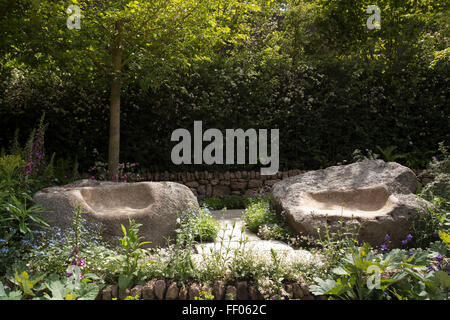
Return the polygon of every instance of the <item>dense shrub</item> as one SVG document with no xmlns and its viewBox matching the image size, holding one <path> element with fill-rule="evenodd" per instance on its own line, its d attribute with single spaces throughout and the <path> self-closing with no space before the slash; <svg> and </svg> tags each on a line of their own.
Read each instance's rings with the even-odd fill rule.
<svg viewBox="0 0 450 320">
<path fill-rule="evenodd" d="M 415 167 L 423 166 L 423 154 L 443 140 L 450 141 L 448 127 L 448 110 L 445 99 L 448 94 L 448 76 L 442 71 L 416 67 L 388 75 L 373 71 L 355 72 L 350 68 L 345 68 L 336 74 L 324 68 L 313 67 L 303 64 L 293 65 L 286 60 L 268 62 L 257 67 L 257 71 L 242 66 L 236 62 L 229 64 L 218 61 L 193 67 L 191 73 L 180 79 L 175 78 L 158 90 L 143 90 L 135 83 L 123 89 L 122 109 L 121 160 L 132 162 L 139 162 L 143 168 L 163 170 L 243 169 L 243 166 L 174 166 L 170 160 L 171 148 L 176 144 L 170 142 L 171 132 L 178 128 L 185 128 L 193 132 L 193 120 L 202 120 L 204 129 L 217 128 L 222 131 L 228 128 L 280 128 L 280 154 L 281 168 L 314 169 L 350 159 L 354 149 L 374 149 L 377 145 L 384 148 L 395 144 L 398 153 L 409 154 L 411 159 L 398 159 L 399 162 Z M 34 127 L 43 110 L 49 125 L 46 132 L 53 137 L 46 144 L 48 154 L 55 152 L 57 158 L 77 158 L 85 170 L 96 161 L 106 161 L 108 129 L 107 97 L 102 89 L 102 82 L 89 83 L 89 87 L 71 78 L 52 82 L 53 76 L 1 82 L 0 91 L 7 95 L 0 97 L 0 146 L 6 148 L 12 140 L 15 129 L 19 128 L 19 139 L 23 142 L 30 127 Z"/>
<path fill-rule="evenodd" d="M 442 155 L 433 158 L 424 174 L 428 174 L 432 176 L 433 180 L 422 188 L 420 195 L 427 200 L 431 202 L 431 205 L 418 213 L 413 221 L 413 226 L 414 244 L 418 247 L 424 248 L 429 246 L 433 242 L 439 239 L 439 232 L 444 232 L 449 233 L 450 227 L 450 196 L 449 192 L 450 188 L 450 156 L 444 144 L 440 142 L 439 149 Z"/>
<path fill-rule="evenodd" d="M 265 197 L 261 197 L 253 200 L 246 208 L 243 214 L 242 213 L 242 218 L 246 226 L 251 232 L 258 233 L 259 228 L 267 225 L 271 226 L 276 224 L 280 222 L 276 214 L 270 207 L 269 200 Z"/>
<path fill-rule="evenodd" d="M 231 209 L 244 209 L 249 202 L 251 197 L 246 195 L 242 196 L 236 195 L 224 195 L 221 197 L 214 197 L 216 196 L 208 197 L 199 197 L 199 204 L 209 208 L 213 210 L 220 210 L 224 208 Z"/>
<path fill-rule="evenodd" d="M 201 242 L 209 242 L 214 241 L 219 231 L 220 227 L 219 223 L 213 218 L 209 209 L 205 208 L 201 208 L 198 213 L 195 217 L 193 221 L 193 228 L 194 240 Z"/>
</svg>

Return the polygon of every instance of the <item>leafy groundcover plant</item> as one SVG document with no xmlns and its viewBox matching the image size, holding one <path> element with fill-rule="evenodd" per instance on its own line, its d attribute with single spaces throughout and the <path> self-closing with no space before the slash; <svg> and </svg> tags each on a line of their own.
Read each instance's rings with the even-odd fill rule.
<svg viewBox="0 0 450 320">
<path fill-rule="evenodd" d="M 143 278 L 142 269 L 145 265 L 142 261 L 142 257 L 144 253 L 143 249 L 141 247 L 150 242 L 140 242 L 140 238 L 138 235 L 138 231 L 142 224 L 137 223 L 133 220 L 129 220 L 129 225 L 128 229 L 121 225 L 123 236 L 119 241 L 122 249 L 122 253 L 114 258 L 118 261 L 118 266 L 117 268 L 119 289 L 123 290 L 131 286 Z"/>
<path fill-rule="evenodd" d="M 80 280 L 81 272 L 78 266 L 68 267 L 68 271 L 72 271 L 71 276 L 63 277 L 53 273 L 47 277 L 44 275 L 39 276 L 32 279 L 26 271 L 20 272 L 16 271 L 14 276 L 6 278 L 12 284 L 9 286 L 0 282 L 0 300 L 20 300 L 24 299 L 43 300 L 94 300 L 100 292 L 102 286 L 91 281 L 99 279 L 94 275 L 90 274 L 86 274 Z"/>
<path fill-rule="evenodd" d="M 318 295 L 327 295 L 332 299 L 355 299 L 359 300 L 374 299 L 396 299 L 400 300 L 417 299 L 449 299 L 450 280 L 449 271 L 450 271 L 448 255 L 449 247 L 448 238 L 441 241 L 434 242 L 428 250 L 418 249 L 394 249 L 388 252 L 379 252 L 366 243 L 361 247 L 353 246 L 336 267 L 332 269 L 329 277 L 325 279 L 315 278 L 317 284 L 309 287 L 312 293 Z M 382 243 L 381 249 L 386 249 L 386 243 Z M 412 238 L 408 237 L 404 242 L 405 243 Z"/>
</svg>

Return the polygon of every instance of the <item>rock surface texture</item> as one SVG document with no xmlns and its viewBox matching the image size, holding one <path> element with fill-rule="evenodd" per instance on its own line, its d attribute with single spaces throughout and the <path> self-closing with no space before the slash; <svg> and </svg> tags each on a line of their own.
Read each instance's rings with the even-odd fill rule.
<svg viewBox="0 0 450 320">
<path fill-rule="evenodd" d="M 390 234 L 391 240 L 390 246 L 399 246 L 401 240 L 405 239 L 410 230 L 411 218 L 417 213 L 417 209 L 426 206 L 427 202 L 419 198 L 414 194 L 418 185 L 416 177 L 413 171 L 397 163 L 378 160 L 361 162 L 343 166 L 334 166 L 322 170 L 312 171 L 286 179 L 275 184 L 272 190 L 272 203 L 277 212 L 286 216 L 286 220 L 299 234 L 317 237 L 319 228 L 322 237 L 327 225 L 330 232 L 343 231 L 347 227 L 351 230 L 359 230 L 358 240 L 368 242 L 374 246 L 379 246 L 384 240 L 386 234 Z"/>
<path fill-rule="evenodd" d="M 129 224 L 128 219 L 133 219 L 138 223 L 143 224 L 138 233 L 144 241 L 151 241 L 146 247 L 164 246 L 168 237 L 175 237 L 177 214 L 190 208 L 198 211 L 198 202 L 191 190 L 186 186 L 172 182 L 149 182 L 127 183 L 102 182 L 90 180 L 80 180 L 68 185 L 43 189 L 35 194 L 33 200 L 45 209 L 54 212 L 43 215 L 44 219 L 52 226 L 57 226 L 63 229 L 72 228 L 72 218 L 79 203 L 87 214 L 84 216 L 88 227 L 96 227 L 100 225 L 104 239 L 108 240 L 123 236 L 121 225 L 122 223 L 126 228 Z"/>
</svg>

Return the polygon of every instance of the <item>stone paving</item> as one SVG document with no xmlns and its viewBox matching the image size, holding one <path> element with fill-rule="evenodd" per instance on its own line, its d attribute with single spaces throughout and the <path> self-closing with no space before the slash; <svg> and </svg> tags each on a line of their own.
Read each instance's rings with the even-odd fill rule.
<svg viewBox="0 0 450 320">
<path fill-rule="evenodd" d="M 306 250 L 295 250 L 290 246 L 282 241 L 274 240 L 262 240 L 255 234 L 244 228 L 245 224 L 241 217 L 244 210 L 228 210 L 224 211 L 212 211 L 211 214 L 220 223 L 221 227 L 216 242 L 204 243 L 196 245 L 197 254 L 207 254 L 213 250 L 219 250 L 221 245 L 220 243 L 222 238 L 223 238 L 225 246 L 231 248 L 238 248 L 244 239 L 247 239 L 247 243 L 245 244 L 245 248 L 255 253 L 255 254 L 264 256 L 268 259 L 270 259 L 272 248 L 280 258 L 292 261 L 294 260 L 299 262 L 310 263 L 317 262 L 317 257 Z"/>
</svg>

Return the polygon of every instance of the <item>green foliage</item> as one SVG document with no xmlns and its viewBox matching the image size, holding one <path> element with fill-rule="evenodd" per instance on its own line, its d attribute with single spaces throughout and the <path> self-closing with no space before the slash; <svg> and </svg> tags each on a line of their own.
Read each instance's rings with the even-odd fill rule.
<svg viewBox="0 0 450 320">
<path fill-rule="evenodd" d="M 370 61 L 372 68 L 379 68 L 383 73 L 387 70 L 398 70 L 415 61 L 418 57 L 427 59 L 429 64 L 434 54 L 426 55 L 419 51 L 424 50 L 429 54 L 431 48 L 442 50 L 441 44 L 445 46 L 448 26 L 442 25 L 439 21 L 447 16 L 445 1 L 425 1 L 401 2 L 389 0 L 383 1 L 377 1 L 376 5 L 381 9 L 381 28 L 372 30 L 366 29 L 366 22 L 370 15 L 366 13 L 367 6 L 375 4 L 366 0 L 350 1 L 352 0 L 334 1 L 320 0 L 316 1 L 290 1 L 291 9 L 287 15 L 287 26 L 290 40 L 288 49 L 294 50 L 293 55 L 310 57 L 316 55 L 313 60 L 323 63 L 351 63 L 357 67 L 362 67 L 362 64 Z M 430 46 L 430 36 L 434 35 L 439 39 Z M 318 53 L 317 48 L 324 49 Z"/>
<path fill-rule="evenodd" d="M 220 228 L 220 224 L 213 218 L 209 210 L 205 208 L 201 208 L 198 213 L 193 219 L 193 226 L 194 240 L 202 242 L 209 242 L 214 241 L 218 233 Z"/>
<path fill-rule="evenodd" d="M 448 14 L 441 1 L 433 1 L 429 7 L 420 4 L 383 1 L 378 4 L 382 11 L 382 29 L 369 31 L 365 26 L 369 1 L 336 1 L 289 1 L 285 10 L 267 8 L 267 12 L 249 10 L 244 14 L 253 16 L 243 25 L 239 25 L 240 18 L 228 19 L 222 16 L 212 37 L 223 35 L 228 40 L 206 45 L 200 36 L 212 29 L 194 27 L 194 34 L 187 32 L 191 24 L 180 30 L 187 37 L 179 43 L 180 32 L 165 38 L 166 33 L 156 34 L 149 47 L 144 40 L 155 32 L 135 37 L 123 48 L 130 53 L 128 68 L 122 71 L 130 76 L 122 89 L 121 108 L 121 158 L 140 163 L 141 167 L 150 170 L 181 170 L 170 162 L 170 134 L 177 128 L 192 128 L 193 120 L 204 119 L 204 128 L 280 128 L 280 152 L 281 168 L 315 169 L 351 159 L 353 150 L 396 145 L 396 153 L 410 156 L 400 159 L 411 168 L 424 166 L 422 155 L 441 140 L 449 141 L 447 100 L 448 92 L 447 59 L 438 59 L 434 69 L 428 68 L 436 52 L 443 52 L 448 46 Z M 85 12 L 94 15 L 82 19 L 82 33 L 66 29 L 64 15 L 54 14 L 48 1 L 43 1 L 38 14 L 35 9 L 6 11 L 5 21 L 35 17 L 35 24 L 22 22 L 23 28 L 30 28 L 29 38 L 23 39 L 23 32 L 10 34 L 14 47 L 9 49 L 23 53 L 15 58 L 26 56 L 31 42 L 34 48 L 31 60 L 39 64 L 26 63 L 17 70 L 5 66 L 0 81 L 0 91 L 10 93 L 0 99 L 0 146 L 6 148 L 13 139 L 17 126 L 21 133 L 27 133 L 45 109 L 48 122 L 46 148 L 48 154 L 57 153 L 57 157 L 79 159 L 81 168 L 86 171 L 96 160 L 106 162 L 106 147 L 108 140 L 108 115 L 103 107 L 109 103 L 109 85 L 105 78 L 106 73 L 87 56 L 106 58 L 108 54 L 104 48 L 113 38 L 113 23 L 121 9 L 104 19 L 98 16 L 110 11 L 96 10 Z M 140 9 L 132 13 L 124 9 L 123 14 L 137 17 L 129 27 L 130 31 L 143 21 Z M 57 61 L 35 57 L 41 45 L 42 54 L 59 55 Z M 195 171 L 212 168 L 207 166 L 189 166 L 180 169 Z M 213 168 L 223 170 L 244 170 L 244 166 L 229 166 Z M 164 14 L 155 26 L 174 15 L 176 10 Z M 216 21 L 202 18 L 209 13 L 202 11 L 195 21 Z M 61 35 L 35 32 L 45 27 Z M 45 34 L 49 37 L 42 41 L 30 41 Z M 201 42 L 198 46 L 190 46 L 195 39 Z M 55 21 L 41 17 L 44 12 Z M 107 30 L 95 24 L 102 21 Z M 150 12 L 163 2 L 157 1 Z M 225 26 L 228 22 L 234 26 L 228 30 Z M 11 27 L 4 32 L 11 33 L 15 29 Z M 229 6 L 241 7 L 233 1 Z M 84 39 L 83 47 L 76 45 Z M 27 138 L 19 135 L 19 142 Z M 104 38 L 95 35 L 104 32 Z M 90 44 L 95 51 L 88 50 Z"/>
<path fill-rule="evenodd" d="M 311 238 L 296 234 L 286 222 L 283 211 L 279 217 L 270 206 L 270 201 L 268 195 L 264 195 L 264 193 L 259 193 L 248 199 L 248 204 L 242 216 L 246 226 L 249 230 L 257 234 L 261 239 L 270 240 L 280 240 L 289 244 L 293 247 L 310 247 L 314 244 Z"/>
<path fill-rule="evenodd" d="M 32 202 L 32 198 L 28 193 L 24 192 L 19 193 L 17 196 L 10 192 L 3 192 L 0 189 L 0 211 L 2 214 L 0 218 L 0 231 L 4 234 L 3 238 L 7 241 L 11 239 L 15 236 L 33 235 L 31 227 L 33 223 L 44 228 L 50 226 L 36 214 L 39 213 L 48 213 L 38 205 L 28 206 L 27 203 Z"/>
<path fill-rule="evenodd" d="M 30 279 L 28 273 L 25 271 L 19 273 L 16 271 L 14 275 L 14 283 L 19 286 L 20 290 L 22 291 L 24 296 L 26 296 L 31 297 L 35 295 L 34 290 L 34 286 L 44 278 L 44 275 L 41 276 L 34 279 Z"/>
<path fill-rule="evenodd" d="M 52 273 L 44 282 L 42 287 L 51 293 L 44 292 L 43 299 L 48 300 L 95 300 L 103 286 L 95 283 L 89 278 L 85 277 L 79 281 L 71 281 L 70 277 L 63 278 L 56 275 Z M 98 279 L 95 275 L 91 275 L 94 279 Z"/>
<path fill-rule="evenodd" d="M 414 245 L 423 248 L 428 247 L 430 243 L 439 239 L 439 233 L 444 232 L 448 233 L 450 229 L 450 155 L 442 141 L 439 145 L 439 149 L 441 153 L 440 159 L 434 157 L 430 163 L 428 169 L 422 174 L 430 174 L 434 180 L 423 187 L 419 194 L 423 198 L 431 202 L 431 205 L 419 211 L 413 220 L 412 227 L 414 238 Z"/>
<path fill-rule="evenodd" d="M 251 13 L 260 11 L 271 4 L 271 1 L 263 0 L 243 2 L 234 0 L 224 2 L 165 0 L 139 2 L 132 0 L 118 2 L 109 0 L 96 3 L 85 0 L 81 0 L 76 3 L 82 12 L 83 32 L 77 32 L 68 27 L 61 12 L 66 11 L 65 4 L 52 1 L 44 1 L 35 3 L 24 11 L 25 22 L 32 20 L 34 25 L 45 32 L 31 34 L 34 54 L 30 55 L 20 46 L 11 46 L 17 54 L 17 61 L 11 61 L 13 65 L 32 61 L 46 69 L 54 64 L 61 73 L 80 75 L 78 79 L 91 79 L 97 76 L 103 84 L 109 82 L 111 124 L 110 129 L 108 156 L 108 175 L 115 175 L 119 161 L 120 137 L 120 105 L 122 88 L 132 81 L 145 89 L 158 89 L 164 84 L 171 82 L 166 79 L 174 74 L 177 66 L 182 72 L 189 69 L 193 62 L 208 60 L 211 51 L 224 49 L 224 44 L 239 45 L 241 39 L 247 36 L 246 23 Z M 50 62 L 44 63 L 36 62 L 36 55 Z M 15 18 L 18 12 L 6 10 Z M 22 41 L 28 42 L 14 30 Z M 98 73 L 94 75 L 94 68 Z"/>
<path fill-rule="evenodd" d="M 208 128 L 280 128 L 280 150 L 281 168 L 315 169 L 350 160 L 353 150 L 367 150 L 376 146 L 392 146 L 378 149 L 386 160 L 399 162 L 415 169 L 425 167 L 433 145 L 450 139 L 448 128 L 448 10 L 444 1 L 378 1 L 382 20 L 380 30 L 365 29 L 369 0 L 259 1 L 128 1 L 75 1 L 82 9 L 81 31 L 66 29 L 66 3 L 50 1 L 8 1 L 1 4 L 0 83 L 0 108 L 0 261 L 1 272 L 13 265 L 28 264 L 34 274 L 53 273 L 64 276 L 74 246 L 83 246 L 83 254 L 89 257 L 86 269 L 97 271 L 110 282 L 117 280 L 117 259 L 125 271 L 119 270 L 121 287 L 145 277 L 141 272 L 186 281 L 195 277 L 205 279 L 266 278 L 267 295 L 291 269 L 282 265 L 280 256 L 271 257 L 269 268 L 244 250 L 245 238 L 236 250 L 227 248 L 219 235 L 219 247 L 203 265 L 196 264 L 193 257 L 195 241 L 215 238 L 216 225 L 208 214 L 181 220 L 175 241 L 156 265 L 145 264 L 147 252 L 141 250 L 136 229 L 123 236 L 121 256 L 105 245 L 86 238 L 81 225 L 68 233 L 33 240 L 32 224 L 44 224 L 33 213 L 40 209 L 29 206 L 32 192 L 52 184 L 66 183 L 78 177 L 78 158 L 83 171 L 96 161 L 106 162 L 109 117 L 104 106 L 108 104 L 112 79 L 121 79 L 121 158 L 137 161 L 148 170 L 179 170 L 170 162 L 170 135 L 175 128 L 191 128 L 194 120 L 203 119 Z M 387 298 L 381 289 L 366 290 L 362 285 L 367 278 L 376 275 L 368 268 L 384 266 L 382 284 L 391 298 L 442 298 L 448 287 L 448 276 L 433 263 L 430 272 L 422 270 L 438 252 L 447 259 L 447 248 L 438 239 L 449 239 L 449 155 L 441 143 L 442 156 L 432 161 L 427 171 L 435 180 L 422 188 L 421 195 L 435 205 L 420 213 L 414 223 L 413 245 L 427 250 L 416 249 L 412 257 L 405 251 L 385 253 L 366 252 L 355 246 L 350 229 L 333 235 L 327 231 L 319 243 L 329 266 L 336 267 L 331 278 L 322 277 L 316 290 L 342 298 Z M 266 202 L 231 196 L 220 199 L 206 199 L 205 204 L 213 209 L 247 207 L 245 216 L 247 227 L 267 239 L 287 239 L 291 237 L 281 218 L 274 215 Z M 16 289 L 0 285 L 0 298 L 43 297 L 40 287 L 45 281 L 34 283 L 19 271 Z M 76 295 L 63 278 L 50 277 L 53 282 L 44 289 L 47 298 L 72 298 Z M 242 170 L 242 166 L 186 167 L 180 170 Z M 378 156 L 368 150 L 367 154 L 355 153 L 355 160 L 374 159 Z M 115 70 L 113 62 L 119 51 L 122 70 Z M 47 135 L 45 152 L 52 158 L 43 158 L 44 131 Z M 245 169 L 258 169 L 250 165 Z"/>
<path fill-rule="evenodd" d="M 192 259 L 194 243 L 196 243 L 194 239 L 196 235 L 194 230 L 195 226 L 195 218 L 198 213 L 194 208 L 189 208 L 184 212 L 182 212 L 177 220 L 178 226 L 176 230 L 177 235 L 174 240 L 168 238 L 168 243 L 169 245 L 167 253 L 167 257 L 162 268 L 163 269 L 162 273 L 167 277 L 176 279 L 183 284 L 189 279 L 192 278 L 196 271 L 194 263 Z"/>
<path fill-rule="evenodd" d="M 80 244 L 80 240 L 84 235 L 85 231 L 83 227 L 82 228 L 84 220 L 85 219 L 82 219 L 81 215 L 87 213 L 85 212 L 84 212 L 82 208 L 81 203 L 79 203 L 73 215 L 72 222 L 73 229 L 75 237 L 74 238 L 74 245 L 77 249 L 78 248 Z"/>
<path fill-rule="evenodd" d="M 384 148 L 384 149 L 379 146 L 376 146 L 376 148 L 381 152 L 381 156 L 382 154 L 384 160 L 388 162 L 395 162 L 399 159 L 403 158 L 406 156 L 403 154 L 398 154 L 393 152 L 397 149 L 397 146 L 391 146 Z"/>
<path fill-rule="evenodd" d="M 0 275 L 5 273 L 11 268 L 27 268 L 32 274 L 41 274 L 45 273 L 50 274 L 66 275 L 67 266 L 72 264 L 74 259 L 75 235 L 74 230 L 61 230 L 55 227 L 38 231 L 34 231 L 34 235 L 33 240 L 29 237 L 14 241 L 10 241 L 7 245 L 3 246 L 0 251 Z M 117 263 L 114 259 L 120 252 L 114 248 L 109 244 L 103 242 L 97 230 L 86 229 L 83 225 L 83 236 L 79 240 L 78 246 L 82 249 L 82 255 L 86 265 L 83 269 L 83 275 L 90 274 L 96 274 L 101 275 L 103 281 L 116 281 L 117 277 L 115 270 Z"/>
<path fill-rule="evenodd" d="M 224 208 L 231 209 L 242 209 L 246 207 L 250 200 L 250 196 L 228 195 L 224 195 L 221 197 L 214 197 L 216 196 L 209 197 L 199 198 L 199 204 L 212 210 L 220 210 Z"/>
<path fill-rule="evenodd" d="M 140 242 L 140 238 L 138 235 L 139 229 L 142 225 L 130 219 L 128 229 L 121 225 L 124 236 L 119 241 L 122 248 L 122 254 L 117 257 L 119 264 L 118 268 L 119 276 L 118 281 L 120 290 L 123 290 L 133 285 L 137 279 L 141 279 L 143 266 L 140 260 L 143 255 L 143 250 L 141 247 L 150 242 Z"/>
<path fill-rule="evenodd" d="M 430 248 L 429 252 L 418 249 L 411 255 L 407 250 L 394 249 L 388 253 L 375 253 L 368 243 L 360 247 L 353 246 L 337 267 L 333 269 L 331 278 L 325 279 L 315 278 L 317 285 L 310 286 L 311 292 L 316 295 L 329 295 L 331 299 L 359 300 L 374 299 L 448 299 L 448 285 L 449 277 L 445 272 L 438 270 L 428 271 L 426 267 L 430 262 L 430 256 L 437 256 Z M 445 245 L 439 249 L 445 251 L 444 255 L 449 254 Z M 449 268 L 445 264 L 443 268 Z"/>
<path fill-rule="evenodd" d="M 95 299 L 101 288 L 100 282 L 94 282 L 101 279 L 94 274 L 86 272 L 86 263 L 80 256 L 79 246 L 84 242 L 84 237 L 87 233 L 84 228 L 81 208 L 80 204 L 74 214 L 73 229 L 73 237 L 62 237 L 62 233 L 54 228 L 47 230 L 29 232 L 21 241 L 14 241 L 10 243 L 2 251 L 0 258 L 2 262 L 12 262 L 10 268 L 15 271 L 8 280 L 19 288 L 23 298 L 58 300 Z M 41 275 L 32 279 L 29 275 L 32 272 Z M 58 237 L 57 242 L 52 237 L 54 231 Z M 85 254 L 91 254 L 90 250 L 86 250 Z M 28 271 L 22 271 L 25 265 Z M 101 247 L 102 252 L 106 251 Z"/>
<path fill-rule="evenodd" d="M 425 168 L 427 165 L 430 157 L 434 152 L 433 150 L 429 150 L 425 149 L 422 150 L 415 146 L 412 151 L 405 154 L 405 158 L 404 161 L 398 161 L 406 166 L 415 169 L 421 168 Z"/>
<path fill-rule="evenodd" d="M 264 225 L 271 225 L 275 224 L 279 221 L 277 217 L 275 212 L 271 210 L 268 198 L 262 198 L 259 200 L 254 200 L 245 210 L 242 216 L 247 228 L 252 232 L 257 233 L 260 227 Z"/>
<path fill-rule="evenodd" d="M 282 290 L 283 286 L 282 280 L 283 282 L 285 274 L 286 273 L 283 267 L 281 259 L 280 259 L 275 251 L 276 250 L 270 249 L 271 255 L 271 260 L 272 264 L 271 273 L 270 277 L 275 280 L 275 284 L 274 288 L 276 292 L 277 295 L 282 296 L 284 295 L 283 288 Z"/>
<path fill-rule="evenodd" d="M 198 276 L 196 268 L 192 259 L 192 255 L 194 254 L 192 246 L 186 246 L 184 240 L 189 240 L 189 238 L 185 238 L 182 236 L 174 240 L 170 245 L 159 257 L 159 258 L 151 268 L 148 268 L 147 273 L 153 277 L 162 278 L 168 278 L 173 279 L 184 285 L 190 279 L 194 279 Z"/>
<path fill-rule="evenodd" d="M 123 162 L 118 164 L 117 169 L 117 175 L 111 178 L 117 182 L 136 182 L 141 180 L 140 174 L 138 172 L 138 164 L 136 163 Z M 100 161 L 96 161 L 94 166 L 90 167 L 85 175 L 85 179 L 86 178 L 92 179 L 100 181 L 106 181 L 107 179 L 108 164 Z"/>
<path fill-rule="evenodd" d="M 31 278 L 27 271 L 20 272 L 16 270 L 14 274 L 9 280 L 18 290 L 12 291 L 0 281 L 0 300 L 20 300 L 25 299 L 48 300 L 94 300 L 98 295 L 102 286 L 91 281 L 99 278 L 94 275 L 88 275 L 92 278 L 85 277 L 80 280 L 78 271 L 76 280 L 71 277 L 61 277 L 55 274 L 51 274 L 47 277 L 43 275 Z"/>
<path fill-rule="evenodd" d="M 450 198 L 450 154 L 445 146 L 444 142 L 439 142 L 439 150 L 441 154 L 441 159 L 434 157 L 432 161 L 429 164 L 429 168 L 423 173 L 429 174 L 433 176 L 434 180 L 423 188 L 420 194 L 427 199 L 431 200 L 435 197 L 437 197 L 449 200 Z M 450 207 L 446 208 L 450 209 Z"/>
<path fill-rule="evenodd" d="M 358 241 L 357 239 L 359 231 L 359 227 L 353 226 L 348 225 L 350 224 L 343 225 L 343 219 L 338 221 L 339 226 L 335 232 L 331 232 L 327 224 L 325 226 L 324 230 L 317 228 L 317 234 L 319 235 L 319 239 L 316 243 L 322 248 L 322 253 L 326 256 L 328 265 L 333 266 L 339 262 L 343 255 L 347 254 L 348 250 L 358 245 Z"/>
<path fill-rule="evenodd" d="M 79 167 L 77 156 L 73 159 L 69 158 L 56 158 L 56 155 L 54 163 L 53 168 L 55 179 L 55 184 L 60 184 L 64 185 L 74 181 L 80 179 L 80 175 L 78 171 Z"/>
<path fill-rule="evenodd" d="M 360 150 L 359 149 L 355 149 L 352 154 L 352 157 L 353 161 L 358 162 L 360 162 L 370 160 L 377 160 L 379 156 L 380 155 L 376 154 L 371 150 L 367 149 L 365 150 L 366 154 L 366 155 Z"/>
<path fill-rule="evenodd" d="M 199 292 L 199 296 L 194 297 L 194 300 L 214 300 L 214 295 L 209 292 L 201 291 Z"/>
<path fill-rule="evenodd" d="M 199 198 L 201 197 L 198 198 L 199 204 L 200 206 L 208 208 L 212 210 L 220 210 L 224 208 L 228 208 L 224 203 L 221 198 L 217 197 L 209 197 Z"/>
<path fill-rule="evenodd" d="M 144 299 L 140 299 L 139 296 L 140 295 L 135 295 L 137 296 L 126 296 L 124 300 L 142 300 Z M 113 298 L 113 300 L 117 300 L 117 298 Z"/>
<path fill-rule="evenodd" d="M 15 190 L 19 187 L 21 183 L 20 170 L 25 167 L 25 163 L 19 155 L 7 155 L 0 157 L 0 184 L 2 184 L 2 188 Z"/>
<path fill-rule="evenodd" d="M 254 271 L 254 261 L 245 250 L 247 242 L 243 235 L 238 239 L 236 248 L 230 246 L 236 227 L 235 221 L 231 226 L 226 226 L 226 228 L 230 227 L 230 231 L 226 236 L 225 229 L 221 230 L 217 238 L 214 242 L 214 246 L 203 252 L 203 260 L 202 264 L 203 274 L 201 278 L 206 281 L 213 279 L 217 279 L 230 277 L 244 278 Z"/>
<path fill-rule="evenodd" d="M 19 290 L 11 291 L 11 290 L 8 286 L 4 286 L 2 282 L 0 280 L 0 300 L 21 300 L 23 296 L 21 291 Z"/>
<path fill-rule="evenodd" d="M 426 248 L 433 242 L 439 239 L 439 232 L 444 231 L 448 232 L 450 228 L 450 213 L 449 209 L 450 205 L 449 200 L 445 200 L 437 197 L 433 199 L 433 200 L 431 205 L 419 211 L 412 221 L 412 226 L 413 244 L 415 247 Z"/>
</svg>

